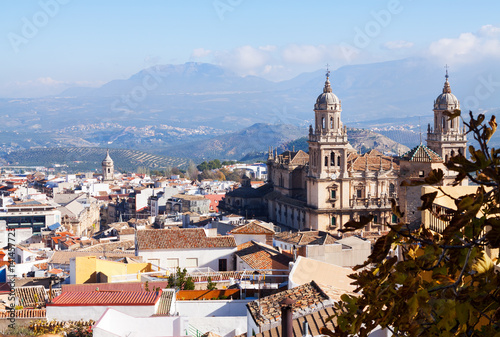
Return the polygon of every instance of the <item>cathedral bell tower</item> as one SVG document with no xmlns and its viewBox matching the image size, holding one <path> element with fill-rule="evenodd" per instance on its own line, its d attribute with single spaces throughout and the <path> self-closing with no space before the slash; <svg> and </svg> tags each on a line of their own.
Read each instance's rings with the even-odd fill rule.
<svg viewBox="0 0 500 337">
<path fill-rule="evenodd" d="M 348 143 L 346 130 L 341 121 L 341 103 L 337 96 L 333 93 L 329 79 L 330 72 L 327 70 L 325 84 L 323 89 L 323 93 L 319 95 L 314 106 L 315 118 L 315 127 L 310 126 L 309 131 L 309 162 L 310 170 L 309 175 L 315 178 L 333 178 L 342 177 L 347 175 L 347 161 L 346 163 Z"/>
<path fill-rule="evenodd" d="M 445 81 L 443 91 L 436 99 L 434 103 L 434 127 L 428 126 L 427 141 L 427 146 L 443 158 L 445 162 L 451 157 L 458 154 L 465 155 L 467 139 L 465 130 L 461 125 L 459 116 L 451 119 L 443 112 L 448 111 L 452 113 L 456 110 L 460 110 L 460 103 L 456 96 L 452 94 L 448 78 L 448 72 L 446 69 Z"/>
<path fill-rule="evenodd" d="M 110 182 L 114 180 L 114 163 L 109 154 L 109 150 L 108 148 L 106 155 L 106 156 L 102 162 L 103 181 L 106 182 Z"/>
</svg>

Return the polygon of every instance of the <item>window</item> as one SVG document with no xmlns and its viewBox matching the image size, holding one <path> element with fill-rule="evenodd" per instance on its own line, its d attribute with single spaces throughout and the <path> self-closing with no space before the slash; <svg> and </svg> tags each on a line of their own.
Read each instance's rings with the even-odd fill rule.
<svg viewBox="0 0 500 337">
<path fill-rule="evenodd" d="M 179 259 L 177 258 L 168 258 L 167 261 L 167 268 L 175 268 L 179 267 Z"/>
<path fill-rule="evenodd" d="M 324 159 L 325 159 L 324 164 L 325 167 L 329 166 L 328 165 L 328 156 L 325 156 Z"/>
<path fill-rule="evenodd" d="M 336 198 L 336 190 L 331 190 L 331 198 L 334 199 Z"/>
<path fill-rule="evenodd" d="M 389 196 L 393 196 L 395 192 L 395 185 L 391 183 L 389 186 Z"/>
<path fill-rule="evenodd" d="M 373 219 L 373 223 L 378 223 L 378 216 L 376 215 L 374 215 Z"/>
<path fill-rule="evenodd" d="M 322 117 L 322 128 L 325 129 L 326 128 L 325 119 L 326 118 Z"/>
<path fill-rule="evenodd" d="M 397 223 L 398 219 L 396 215 L 393 214 L 392 217 L 392 223 Z"/>
<path fill-rule="evenodd" d="M 424 177 L 425 176 L 425 172 L 422 170 L 420 170 L 419 173 L 419 177 Z"/>
<path fill-rule="evenodd" d="M 198 266 L 198 259 L 196 258 L 186 258 L 186 268 L 197 268 Z"/>
<path fill-rule="evenodd" d="M 361 189 L 357 189 L 356 192 L 356 196 L 357 198 L 361 198 L 362 196 L 362 190 Z"/>
<path fill-rule="evenodd" d="M 332 217 L 331 221 L 331 225 L 332 227 L 336 227 L 336 218 L 334 217 Z"/>
<path fill-rule="evenodd" d="M 338 156 L 337 159 L 337 166 L 341 166 L 341 156 Z"/>
<path fill-rule="evenodd" d="M 335 153 L 333 152 L 331 152 L 330 159 L 331 164 L 330 164 L 331 166 L 335 166 Z"/>
<path fill-rule="evenodd" d="M 227 271 L 227 259 L 219 259 L 219 270 L 217 271 Z"/>
<path fill-rule="evenodd" d="M 330 120 L 330 128 L 334 129 L 333 128 L 333 117 L 331 117 Z"/>
</svg>

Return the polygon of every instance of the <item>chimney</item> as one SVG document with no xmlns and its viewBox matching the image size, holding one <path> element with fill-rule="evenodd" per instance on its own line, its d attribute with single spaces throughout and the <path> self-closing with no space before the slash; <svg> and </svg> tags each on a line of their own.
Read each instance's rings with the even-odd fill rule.
<svg viewBox="0 0 500 337">
<path fill-rule="evenodd" d="M 293 337 L 293 304 L 296 302 L 290 298 L 285 298 L 284 300 L 280 302 L 281 308 L 281 318 L 282 332 L 281 336 L 284 337 Z"/>
<path fill-rule="evenodd" d="M 302 337 L 311 337 L 313 336 L 309 334 L 309 331 L 308 322 L 304 320 L 303 325 L 303 333 Z"/>
</svg>

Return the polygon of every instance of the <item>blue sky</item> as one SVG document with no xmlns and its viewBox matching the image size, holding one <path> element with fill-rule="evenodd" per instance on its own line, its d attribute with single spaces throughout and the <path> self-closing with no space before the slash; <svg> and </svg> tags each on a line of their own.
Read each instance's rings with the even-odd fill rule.
<svg viewBox="0 0 500 337">
<path fill-rule="evenodd" d="M 332 69 L 348 64 L 367 63 L 411 57 L 427 57 L 431 62 L 450 63 L 453 70 L 476 63 L 500 58 L 500 1 L 423 1 L 410 0 L 320 1 L 202 0 L 198 1 L 62 0 L 0 0 L 0 53 L 3 61 L 0 66 L 0 97 L 27 97 L 60 92 L 70 86 L 97 86 L 113 79 L 127 78 L 143 68 L 157 64 L 178 63 L 193 61 L 216 63 L 241 75 L 257 75 L 272 80 L 288 79 L 302 72 L 316 70 L 329 63 Z"/>
</svg>

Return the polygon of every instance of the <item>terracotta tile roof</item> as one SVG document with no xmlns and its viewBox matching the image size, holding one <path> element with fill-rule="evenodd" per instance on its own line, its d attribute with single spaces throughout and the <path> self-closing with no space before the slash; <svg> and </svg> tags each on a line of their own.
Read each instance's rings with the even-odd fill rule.
<svg viewBox="0 0 500 337">
<path fill-rule="evenodd" d="M 327 321 L 328 318 L 335 315 L 334 307 L 329 307 L 313 313 L 303 316 L 298 317 L 293 320 L 292 331 L 293 332 L 292 337 L 301 337 L 305 335 L 318 336 L 322 335 L 320 330 L 322 327 L 326 327 L 333 331 L 333 325 L 331 321 Z M 281 324 L 271 329 L 255 335 L 255 337 L 282 337 Z M 304 334 L 303 328 L 304 322 L 308 322 L 309 332 Z"/>
<path fill-rule="evenodd" d="M 391 164 L 393 170 L 399 170 L 399 162 L 392 157 L 383 155 L 379 152 L 375 150 L 370 151 L 370 152 L 360 155 L 354 152 L 348 155 L 347 162 L 348 170 L 359 171 L 381 171 L 379 170 L 387 171 L 391 170 Z"/>
<path fill-rule="evenodd" d="M 145 283 L 141 282 L 123 282 L 118 283 L 100 283 L 78 284 L 62 284 L 62 292 L 90 292 L 99 290 L 100 291 L 124 291 L 131 292 L 146 291 Z M 153 281 L 148 283 L 149 291 L 158 287 L 162 289 L 168 288 L 168 281 Z"/>
<path fill-rule="evenodd" d="M 132 240 L 128 240 L 126 241 L 111 242 L 92 245 L 84 248 L 78 249 L 79 252 L 104 252 L 102 251 L 111 252 L 116 252 L 116 251 L 120 252 L 134 247 L 134 241 Z"/>
<path fill-rule="evenodd" d="M 19 304 L 24 307 L 33 307 L 45 305 L 46 295 L 46 291 L 44 287 L 40 285 L 40 286 L 16 287 L 15 290 L 15 295 Z"/>
<path fill-rule="evenodd" d="M 262 225 L 260 225 L 259 221 L 255 220 L 247 224 L 238 227 L 230 231 L 231 234 L 275 234 L 274 230 L 268 228 Z"/>
<path fill-rule="evenodd" d="M 210 300 L 214 298 L 218 298 L 224 296 L 228 298 L 231 297 L 235 299 L 240 299 L 239 293 L 239 289 L 227 289 L 221 290 L 217 289 L 215 290 L 181 290 L 177 292 L 176 297 L 177 300 Z"/>
<path fill-rule="evenodd" d="M 40 270 L 47 270 L 48 268 L 48 264 L 46 263 L 42 263 L 38 264 L 33 265 Z"/>
<path fill-rule="evenodd" d="M 129 256 L 135 256 L 135 251 L 124 251 L 106 252 L 102 252 L 70 251 L 55 251 L 50 260 L 48 264 L 69 264 L 71 258 L 83 256 L 97 256 L 101 257 L 104 256 L 108 259 L 112 259 L 117 258 Z"/>
<path fill-rule="evenodd" d="M 137 231 L 137 246 L 139 250 L 158 249 L 186 249 L 209 248 L 228 248 L 237 247 L 233 236 L 225 236 L 207 237 L 204 230 L 200 228 L 184 229 L 163 229 L 143 230 Z"/>
<path fill-rule="evenodd" d="M 135 291 L 103 291 L 81 292 L 64 292 L 53 300 L 52 303 L 48 303 L 47 306 L 120 306 L 118 305 L 127 306 L 153 305 L 158 301 L 161 295 L 162 291 L 157 292 Z"/>
<path fill-rule="evenodd" d="M 298 287 L 280 292 L 260 299 L 260 301 L 253 301 L 248 303 L 247 307 L 253 319 L 258 326 L 266 326 L 269 328 L 276 326 L 281 320 L 281 311 L 280 302 L 287 298 L 294 300 L 293 309 L 293 317 L 303 316 L 320 310 L 324 308 L 333 306 L 333 302 L 316 283 L 313 281 Z"/>
<path fill-rule="evenodd" d="M 18 318 L 39 318 L 46 317 L 46 309 L 44 308 L 42 309 L 27 309 L 15 310 L 15 317 Z M 10 316 L 11 311 L 1 310 L 0 313 L 0 318 L 9 318 Z"/>
<path fill-rule="evenodd" d="M 282 232 L 275 235 L 276 240 L 282 241 L 287 243 L 292 244 L 299 246 L 306 245 L 319 245 L 332 244 L 336 242 L 336 238 L 330 234 L 326 232 L 320 231 L 313 231 L 293 232 L 287 231 L 289 232 Z"/>
<path fill-rule="evenodd" d="M 441 157 L 435 152 L 426 146 L 421 144 L 402 155 L 400 159 L 402 160 L 416 162 L 443 162 L 443 158 Z"/>
<path fill-rule="evenodd" d="M 250 241 L 237 246 L 238 250 L 235 254 L 239 257 L 253 269 L 288 269 L 289 264 L 292 260 L 291 258 L 281 253 L 277 250 L 270 246 L 258 243 L 254 241 Z"/>
</svg>

